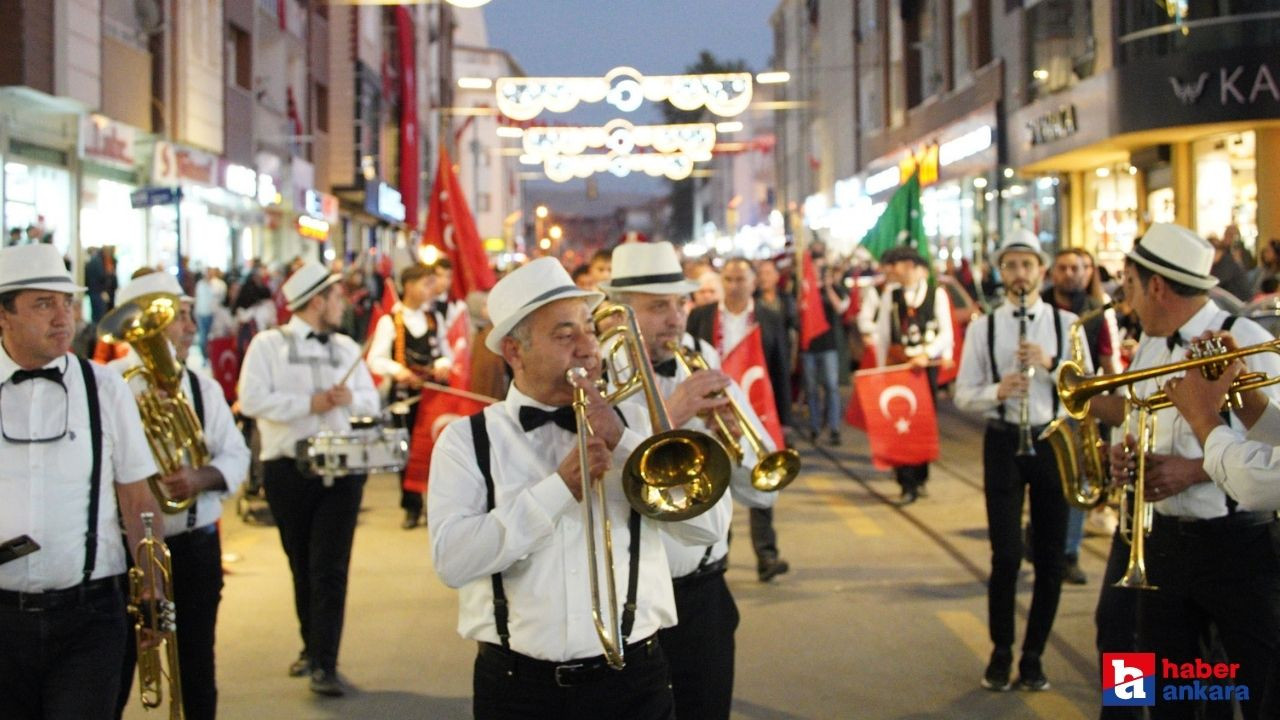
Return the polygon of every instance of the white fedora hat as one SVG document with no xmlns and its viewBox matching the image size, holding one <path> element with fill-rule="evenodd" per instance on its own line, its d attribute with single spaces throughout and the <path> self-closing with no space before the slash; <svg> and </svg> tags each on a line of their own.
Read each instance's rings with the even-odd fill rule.
<svg viewBox="0 0 1280 720">
<path fill-rule="evenodd" d="M 286 280 L 281 288 L 289 310 L 296 311 L 314 296 L 340 280 L 340 275 L 332 273 L 316 260 L 308 260 Z"/>
<path fill-rule="evenodd" d="M 1189 229 L 1171 223 L 1154 223 L 1126 256 L 1126 258 L 1166 278 L 1191 287 L 1206 290 L 1218 285 L 1218 279 L 1210 275 L 1214 260 L 1214 248 L 1209 242 Z"/>
<path fill-rule="evenodd" d="M 555 301 L 572 298 L 586 298 L 591 309 L 605 298 L 601 292 L 583 290 L 575 285 L 571 277 L 557 259 L 545 257 L 533 261 L 513 271 L 501 279 L 489 292 L 487 303 L 489 314 L 493 327 L 485 341 L 486 347 L 496 353 L 501 354 L 501 342 L 521 320 L 542 306 Z"/>
<path fill-rule="evenodd" d="M 52 291 L 64 293 L 79 293 L 85 291 L 84 287 L 76 284 L 68 271 L 63 258 L 53 245 L 42 243 L 7 247 L 0 250 L 0 294 L 23 289 Z"/>
<path fill-rule="evenodd" d="M 1006 237 L 994 256 L 994 262 L 998 267 L 1005 252 L 1010 251 L 1017 251 L 1034 253 L 1040 260 L 1042 265 L 1048 265 L 1050 261 L 1049 257 L 1044 251 L 1038 237 L 1029 230 L 1023 228 L 1015 231 Z"/>
<path fill-rule="evenodd" d="M 700 284 L 685 278 L 678 255 L 670 242 L 663 241 L 656 243 L 628 243 L 617 246 L 612 253 L 612 275 L 609 282 L 600 284 L 600 288 L 607 292 L 629 292 L 664 295 L 674 294 L 683 295 L 699 290 Z"/>
<path fill-rule="evenodd" d="M 191 301 L 191 297 L 186 295 L 175 277 L 167 271 L 155 271 L 136 277 L 126 286 L 117 292 L 115 299 L 116 306 L 122 306 L 135 299 L 144 295 L 159 293 L 171 294 L 177 296 L 182 300 Z"/>
</svg>

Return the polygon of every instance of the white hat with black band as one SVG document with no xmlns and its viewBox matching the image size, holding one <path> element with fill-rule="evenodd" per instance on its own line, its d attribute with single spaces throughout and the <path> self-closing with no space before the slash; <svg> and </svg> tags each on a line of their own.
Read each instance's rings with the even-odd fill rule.
<svg viewBox="0 0 1280 720">
<path fill-rule="evenodd" d="M 600 289 L 610 293 L 627 292 L 660 295 L 687 295 L 699 289 L 700 284 L 685 278 L 678 255 L 669 241 L 654 243 L 628 243 L 617 246 L 612 252 L 612 274 L 609 282 L 600 284 Z"/>
<path fill-rule="evenodd" d="M 281 288 L 289 310 L 295 312 L 302 308 L 306 302 L 319 293 L 340 280 L 340 275 L 332 273 L 316 260 L 308 260 L 286 280 Z"/>
<path fill-rule="evenodd" d="M 1178 225 L 1167 223 L 1154 223 L 1126 256 L 1127 259 L 1165 278 L 1196 289 L 1207 290 L 1218 284 L 1218 279 L 1211 275 L 1215 252 L 1212 245 L 1193 231 Z"/>
<path fill-rule="evenodd" d="M 177 279 L 170 273 L 162 271 L 157 271 L 141 275 L 135 278 L 127 285 L 116 293 L 115 300 L 116 306 L 122 306 L 139 297 L 159 293 L 173 294 L 183 301 L 192 301 L 191 297 L 185 294 Z"/>
<path fill-rule="evenodd" d="M 1044 252 L 1038 237 L 1029 230 L 1023 228 L 1014 231 L 1006 237 L 994 256 L 993 260 L 997 266 L 1001 263 L 1004 253 L 1011 251 L 1019 251 L 1033 253 L 1040 259 L 1042 265 L 1047 266 L 1050 262 L 1048 255 Z"/>
<path fill-rule="evenodd" d="M 486 347 L 495 353 L 501 354 L 501 342 L 521 320 L 542 306 L 558 300 L 574 298 L 586 298 L 589 308 L 593 309 L 605 298 L 601 292 L 583 290 L 575 285 L 569 274 L 556 258 L 544 257 L 530 262 L 508 274 L 495 284 L 489 292 L 487 304 L 493 327 L 485 341 Z"/>
<path fill-rule="evenodd" d="M 53 245 L 40 243 L 7 247 L 0 250 L 0 294 L 21 290 L 41 290 L 72 294 L 84 292 L 85 288 L 74 282 L 62 256 Z"/>
</svg>

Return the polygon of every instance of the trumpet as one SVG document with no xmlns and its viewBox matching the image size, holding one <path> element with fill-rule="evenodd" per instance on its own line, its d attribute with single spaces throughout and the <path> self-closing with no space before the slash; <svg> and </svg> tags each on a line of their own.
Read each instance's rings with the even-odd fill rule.
<svg viewBox="0 0 1280 720">
<path fill-rule="evenodd" d="M 787 486 L 797 477 L 801 467 L 801 461 L 798 452 L 790 448 L 769 452 L 758 432 L 738 403 L 724 390 L 715 395 L 728 397 L 730 409 L 742 430 L 743 437 L 758 459 L 751 472 L 751 484 L 757 490 L 764 492 L 777 491 Z M 717 412 L 714 416 L 716 437 L 726 449 L 735 465 L 741 465 L 745 455 L 742 442 L 735 438 L 722 417 Z M 678 364 L 688 373 L 709 368 L 704 358 L 694 350 L 682 347 L 678 342 L 667 342 L 668 349 L 672 351 Z"/>
<path fill-rule="evenodd" d="M 166 546 L 153 535 L 153 513 L 145 512 L 141 514 L 145 535 L 137 545 L 135 554 L 137 563 L 128 573 L 130 593 L 128 611 L 134 618 L 135 637 L 137 644 L 137 669 L 139 681 L 139 693 L 143 706 L 148 709 L 160 707 L 164 701 L 164 686 L 168 684 L 170 720 L 180 720 L 184 717 L 176 632 L 176 614 L 173 602 L 172 570 L 170 554 Z M 147 643 L 148 635 L 153 643 Z"/>
<path fill-rule="evenodd" d="M 1030 401 L 1031 381 L 1034 376 L 1035 368 L 1022 359 L 1018 371 L 1026 377 L 1028 384 L 1027 388 L 1022 396 L 1019 411 L 1019 440 L 1016 452 L 1016 456 L 1031 457 L 1036 455 L 1033 443 L 1030 420 Z M 1017 313 L 1019 318 L 1019 346 L 1027 340 L 1027 292 L 1024 287 L 1018 290 L 1019 308 Z"/>
<path fill-rule="evenodd" d="M 1130 553 L 1124 574 L 1113 587 L 1147 590 L 1154 590 L 1159 588 L 1148 583 L 1145 561 L 1145 538 L 1150 531 L 1153 518 L 1153 508 L 1144 498 L 1145 486 L 1146 460 L 1154 445 L 1157 417 L 1145 403 L 1138 402 L 1138 433 L 1136 447 L 1136 469 L 1132 474 L 1132 481 L 1122 496 L 1120 516 L 1121 522 L 1121 535 L 1129 541 Z M 1130 401 L 1126 401 L 1126 412 L 1123 433 L 1127 439 L 1130 428 Z"/>
</svg>

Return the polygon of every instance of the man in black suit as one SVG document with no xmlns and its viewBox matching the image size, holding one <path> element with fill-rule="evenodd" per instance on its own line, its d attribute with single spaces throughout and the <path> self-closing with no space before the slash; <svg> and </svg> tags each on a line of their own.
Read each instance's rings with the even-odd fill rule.
<svg viewBox="0 0 1280 720">
<path fill-rule="evenodd" d="M 695 307 L 690 313 L 686 330 L 692 335 L 713 345 L 723 359 L 757 326 L 769 377 L 776 398 L 790 399 L 788 337 L 784 319 L 780 314 L 755 302 L 753 297 L 756 287 L 755 271 L 750 262 L 744 258 L 733 258 L 726 262 L 721 275 L 724 291 L 724 301 Z M 789 570 L 789 564 L 779 557 L 773 523 L 773 508 L 753 508 L 749 512 L 752 543 L 758 560 L 758 577 L 763 583 Z"/>
</svg>

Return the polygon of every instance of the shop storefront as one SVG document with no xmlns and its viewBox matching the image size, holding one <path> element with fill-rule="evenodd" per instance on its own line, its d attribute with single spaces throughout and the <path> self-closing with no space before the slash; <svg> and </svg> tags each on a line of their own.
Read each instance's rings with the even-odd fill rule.
<svg viewBox="0 0 1280 720">
<path fill-rule="evenodd" d="M 76 145 L 82 108 L 76 103 L 54 97 L 26 88 L 2 88 L 0 92 L 0 109 L 6 120 L 0 124 L 0 159 L 3 163 L 3 180 L 0 184 L 0 205 L 6 242 L 49 241 L 68 257 L 76 255 L 78 229 L 75 220 L 78 209 L 76 193 Z M 16 228 L 16 238 L 11 231 Z"/>
<path fill-rule="evenodd" d="M 113 246 L 117 276 L 128 279 L 135 270 L 148 264 L 146 209 L 134 207 L 130 196 L 142 186 L 145 151 L 151 145 L 145 134 L 133 127 L 96 114 L 83 116 L 80 126 L 82 152 L 79 222 L 81 244 L 86 249 Z"/>
</svg>

